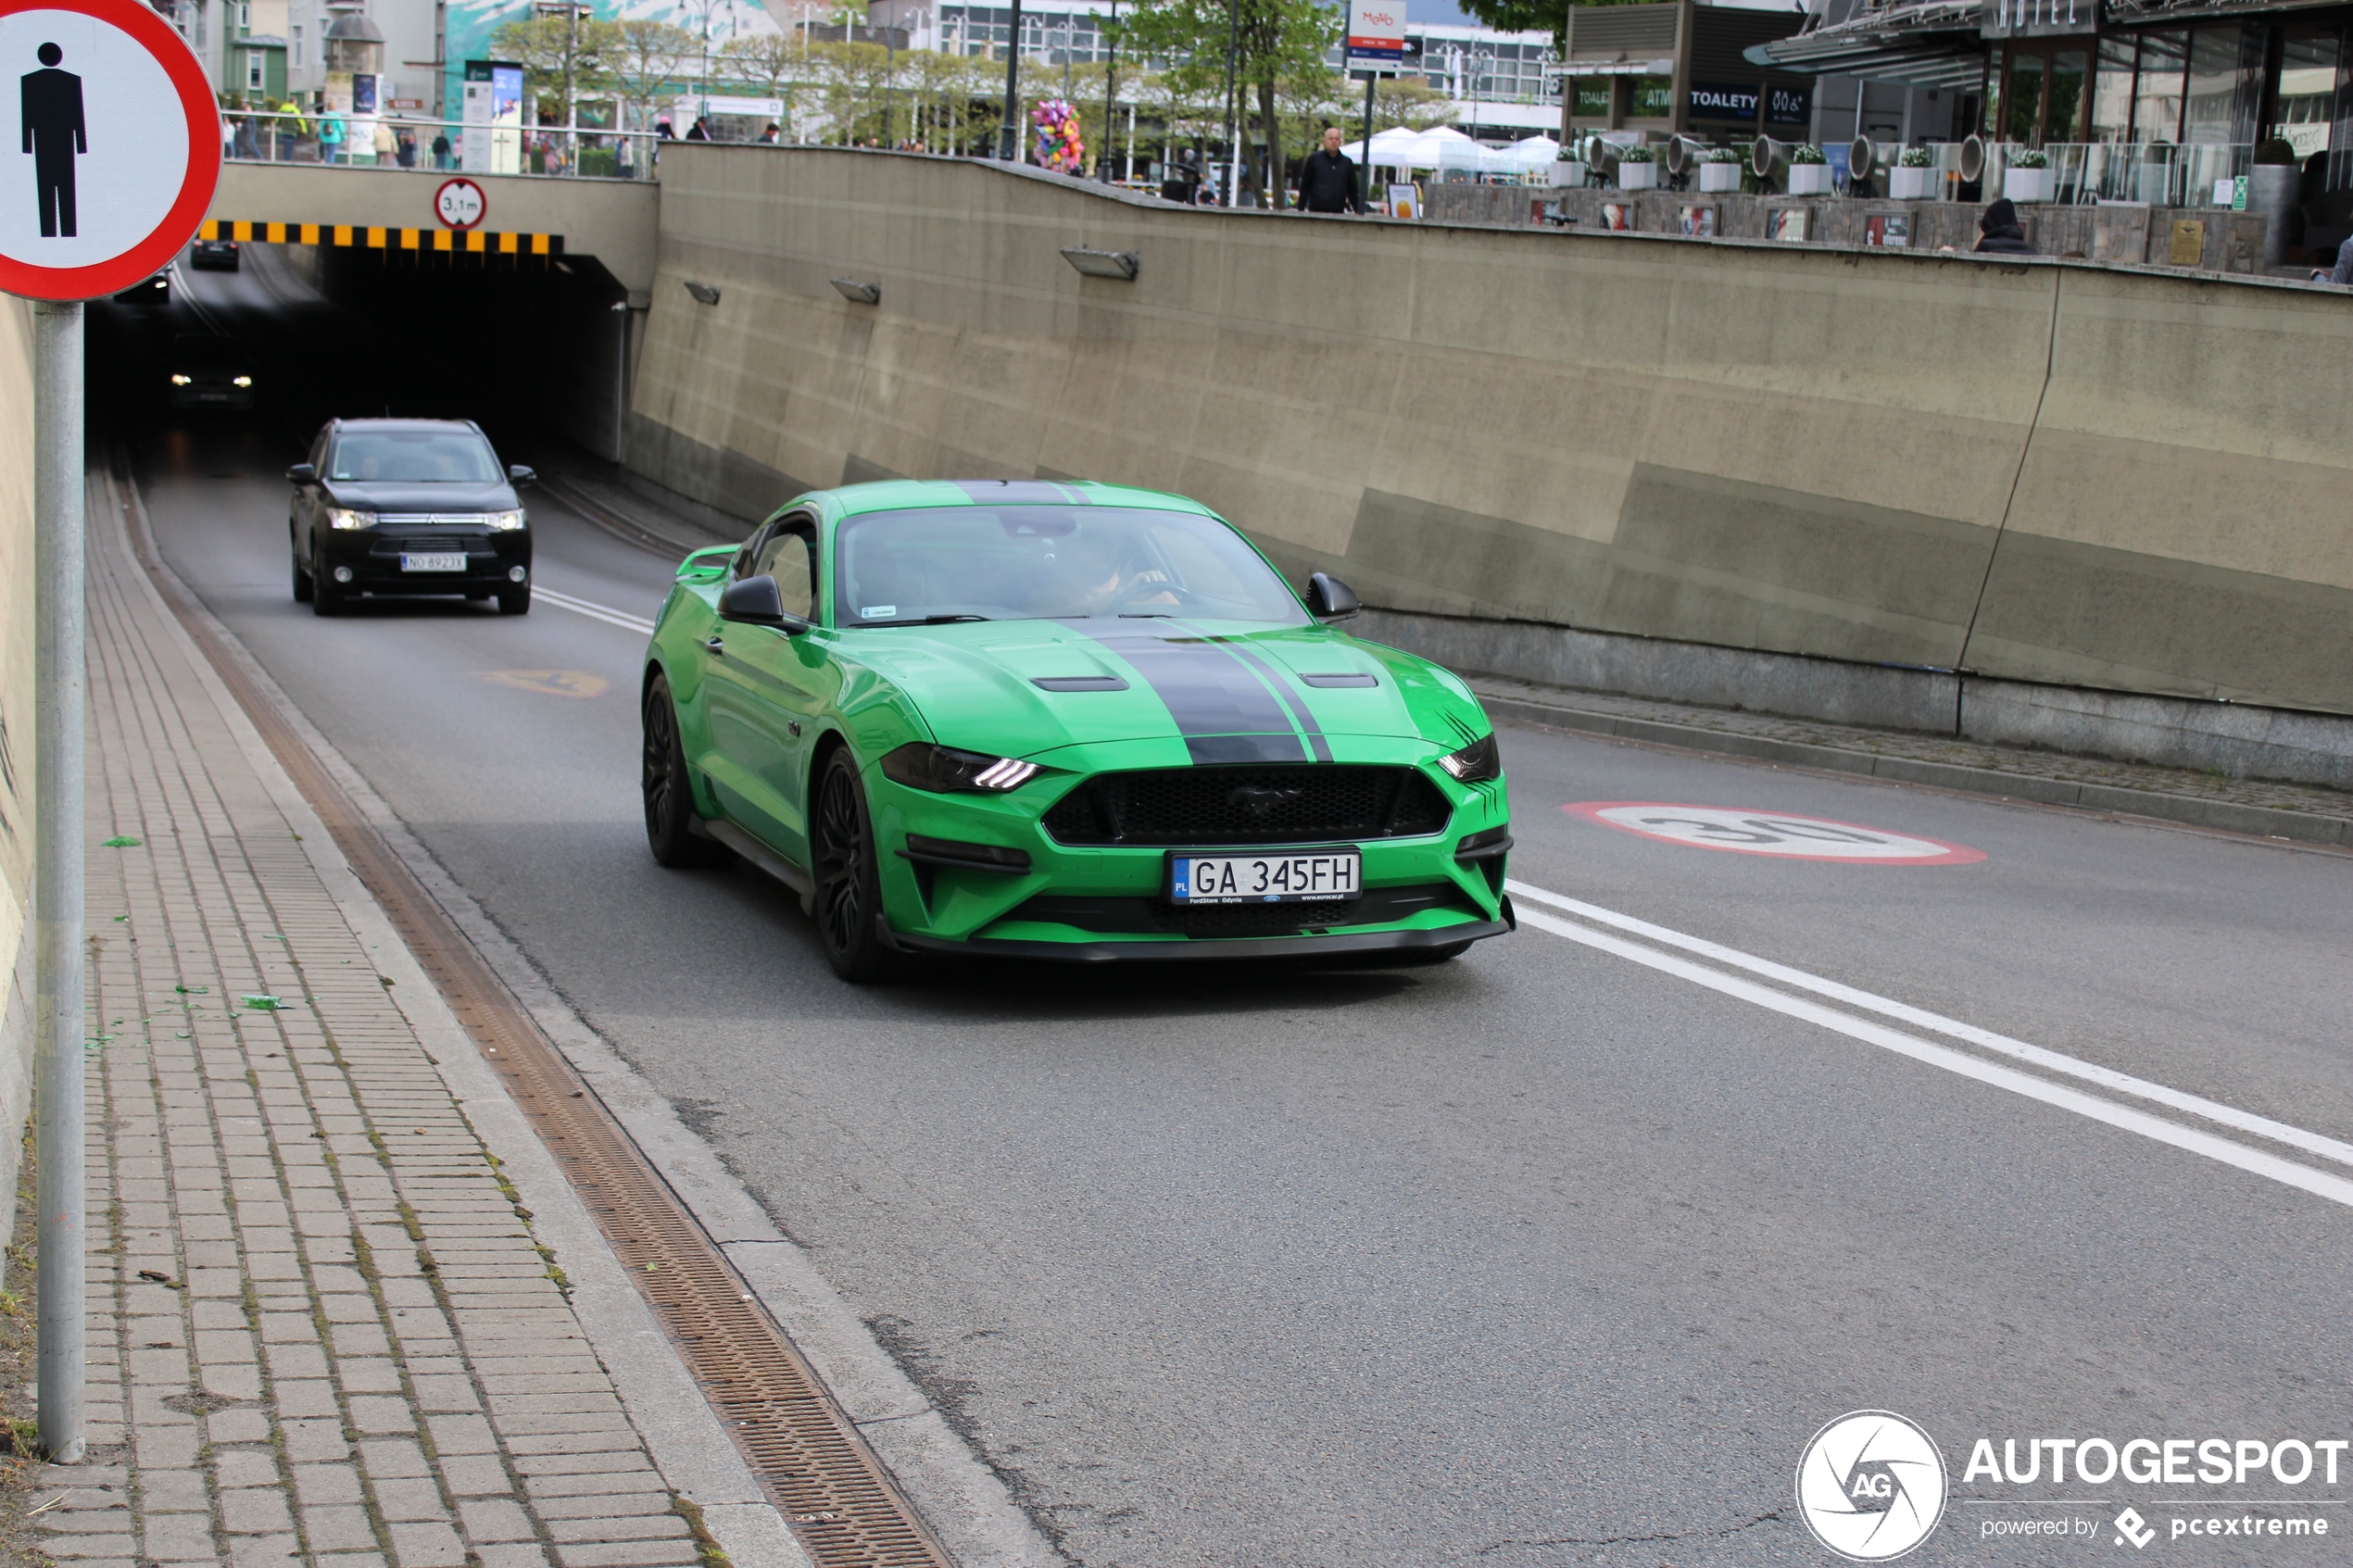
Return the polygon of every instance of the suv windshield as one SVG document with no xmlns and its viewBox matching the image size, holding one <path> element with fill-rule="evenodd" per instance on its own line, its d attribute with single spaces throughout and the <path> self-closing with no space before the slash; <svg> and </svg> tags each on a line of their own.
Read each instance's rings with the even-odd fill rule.
<svg viewBox="0 0 2353 1568">
<path fill-rule="evenodd" d="M 845 521 L 836 533 L 836 621 L 842 627 L 913 623 L 931 619 L 1069 619 L 1146 615 L 1302 625 L 1308 619 L 1295 596 L 1249 545 L 1223 521 L 1192 513 L 1101 507 L 1010 506 L 936 508 L 867 514 Z"/>
<path fill-rule="evenodd" d="M 492 483 L 505 478 L 486 440 L 472 431 L 348 431 L 335 440 L 328 478 L 335 481 Z"/>
<path fill-rule="evenodd" d="M 238 343 L 228 337 L 183 335 L 174 339 L 172 353 L 174 360 L 185 366 L 208 368 L 231 366 L 243 357 Z"/>
</svg>

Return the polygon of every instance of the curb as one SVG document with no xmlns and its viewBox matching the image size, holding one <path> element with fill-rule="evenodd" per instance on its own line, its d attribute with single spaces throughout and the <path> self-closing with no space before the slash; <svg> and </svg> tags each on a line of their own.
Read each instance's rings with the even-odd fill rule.
<svg viewBox="0 0 2353 1568">
<path fill-rule="evenodd" d="M 2353 818 L 2252 806 L 2111 785 L 2078 783 L 1947 763 L 1927 761 L 1558 707 L 1479 693 L 1478 699 L 1492 719 L 1525 725 L 1637 741 L 1680 749 L 1757 759 L 1975 794 L 2142 817 L 2224 832 L 2353 848 Z"/>
</svg>

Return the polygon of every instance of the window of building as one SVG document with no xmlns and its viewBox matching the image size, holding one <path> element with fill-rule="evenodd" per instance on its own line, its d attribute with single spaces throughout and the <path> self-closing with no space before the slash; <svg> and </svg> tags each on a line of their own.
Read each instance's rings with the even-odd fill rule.
<svg viewBox="0 0 2353 1568">
<path fill-rule="evenodd" d="M 246 83 L 248 91 L 258 92 L 264 88 L 264 62 L 262 54 L 258 51 L 249 51 L 246 56 Z"/>
<path fill-rule="evenodd" d="M 1671 76 L 1640 76 L 1632 79 L 1629 118 L 1641 119 L 1670 118 L 1673 110 L 1673 83 Z"/>
<path fill-rule="evenodd" d="M 2266 134 L 2284 138 L 2295 147 L 2299 160 L 2330 150 L 2332 123 L 2335 117 L 2342 38 L 2335 29 L 2298 28 L 2288 29 L 2283 39 L 2281 66 L 2273 120 Z"/>
<path fill-rule="evenodd" d="M 290 31 L 290 64 L 298 69 L 305 64 L 305 30 L 303 24 L 294 23 Z"/>
<path fill-rule="evenodd" d="M 2131 120 L 2133 106 L 2135 49 L 2133 38 L 2128 35 L 2103 38 L 2099 43 L 2086 139 L 2095 143 L 2125 143 L 2132 139 Z"/>
<path fill-rule="evenodd" d="M 2010 51 L 2007 62 L 2007 87 L 2003 95 L 2002 139 L 2008 142 L 2039 145 L 2045 82 L 2045 57 L 2039 52 L 2018 53 Z"/>
<path fill-rule="evenodd" d="M 2133 137 L 2137 143 L 2179 143 L 2182 139 L 2181 128 L 2189 37 L 2184 30 L 2145 31 L 2140 34 Z"/>
<path fill-rule="evenodd" d="M 1579 119 L 1604 120 L 1610 115 L 1611 78 L 1587 76 L 1575 78 L 1575 97 L 1572 114 Z"/>
<path fill-rule="evenodd" d="M 2247 46 L 2253 31 L 2236 22 L 2198 28 L 2192 36 L 2183 138 L 2186 144 L 2225 144 L 2253 142 L 2255 108 L 2261 88 L 2261 53 L 2259 41 L 2251 52 Z"/>
</svg>

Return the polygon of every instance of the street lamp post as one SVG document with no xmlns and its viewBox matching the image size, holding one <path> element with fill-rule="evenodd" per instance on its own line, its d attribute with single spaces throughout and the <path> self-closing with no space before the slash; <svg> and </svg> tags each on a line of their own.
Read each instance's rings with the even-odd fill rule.
<svg viewBox="0 0 2353 1568">
<path fill-rule="evenodd" d="M 1000 130 L 1000 157 L 1001 161 L 1014 161 L 1019 152 L 1020 119 L 1018 75 L 1021 53 L 1023 17 L 1021 0 L 1013 0 L 1009 31 L 1004 122 Z"/>
<path fill-rule="evenodd" d="M 1105 108 L 1105 129 L 1103 146 L 1099 164 L 1100 177 L 1103 182 L 1112 182 L 1111 149 L 1114 134 L 1114 119 L 1115 96 L 1117 0 L 1112 0 L 1110 27 L 1105 32 L 1107 43 L 1106 60 L 1107 66 Z"/>
<path fill-rule="evenodd" d="M 1237 88 L 1239 7 L 1239 0 L 1227 0 L 1229 19 L 1229 37 L 1226 90 L 1226 135 L 1228 145 L 1228 164 L 1225 193 L 1225 205 L 1230 207 L 1236 204 L 1239 182 L 1239 157 L 1237 126 Z"/>
</svg>

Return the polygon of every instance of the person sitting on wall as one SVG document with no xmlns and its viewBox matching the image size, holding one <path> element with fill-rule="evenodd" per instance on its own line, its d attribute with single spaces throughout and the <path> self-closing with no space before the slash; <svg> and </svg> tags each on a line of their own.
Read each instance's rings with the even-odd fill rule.
<svg viewBox="0 0 2353 1568">
<path fill-rule="evenodd" d="M 1981 238 L 1974 248 L 1977 253 L 2032 255 L 2040 254 L 2027 239 L 2019 220 L 2014 204 L 2007 198 L 1999 198 L 1989 206 L 1980 221 Z"/>
</svg>

